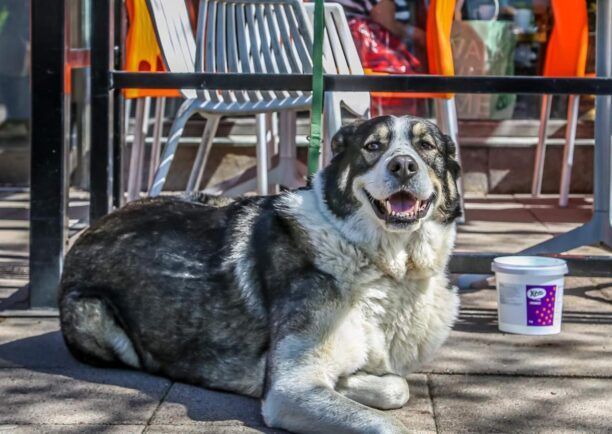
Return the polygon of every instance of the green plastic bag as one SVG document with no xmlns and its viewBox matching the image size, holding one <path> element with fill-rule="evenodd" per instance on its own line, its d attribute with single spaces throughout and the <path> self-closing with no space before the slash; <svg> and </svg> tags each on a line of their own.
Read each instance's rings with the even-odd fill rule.
<svg viewBox="0 0 612 434">
<path fill-rule="evenodd" d="M 453 24 L 451 39 L 455 71 L 455 75 L 480 76 L 478 75 L 493 76 L 514 75 L 514 52 L 516 45 L 516 38 L 512 31 L 512 23 L 501 21 L 474 21 L 459 21 Z M 511 119 L 513 113 L 517 95 L 511 94 L 456 94 L 456 101 L 458 117 L 464 119 Z"/>
</svg>

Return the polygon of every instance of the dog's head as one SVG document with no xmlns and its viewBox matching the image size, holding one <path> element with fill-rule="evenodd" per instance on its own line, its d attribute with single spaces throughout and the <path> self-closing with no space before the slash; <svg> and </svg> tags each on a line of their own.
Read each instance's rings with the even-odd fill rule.
<svg viewBox="0 0 612 434">
<path fill-rule="evenodd" d="M 457 183 L 460 170 L 456 157 L 456 148 L 449 136 L 444 135 L 436 125 L 426 120 L 408 116 L 403 117 L 383 116 L 344 127 L 337 132 L 332 141 L 333 160 L 323 174 L 323 194 L 330 209 L 338 218 L 348 218 L 352 215 L 360 214 L 362 218 L 368 218 L 389 232 L 411 232 L 424 221 L 432 219 L 444 224 L 452 223 L 461 213 Z"/>
</svg>

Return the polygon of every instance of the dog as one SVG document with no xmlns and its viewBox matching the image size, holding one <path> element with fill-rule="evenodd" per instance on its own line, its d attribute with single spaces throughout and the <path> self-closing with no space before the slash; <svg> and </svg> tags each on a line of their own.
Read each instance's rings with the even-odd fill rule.
<svg viewBox="0 0 612 434">
<path fill-rule="evenodd" d="M 79 238 L 67 255 L 59 292 L 61 327 L 67 346 L 77 359 L 97 365 L 125 365 L 187 383 L 262 398 L 262 417 L 268 426 L 303 433 L 402 433 L 407 429 L 392 417 L 378 410 L 403 407 L 409 399 L 408 374 L 433 355 L 446 339 L 458 313 L 459 297 L 449 285 L 446 268 L 455 238 L 455 221 L 461 212 L 457 180 L 460 173 L 455 144 L 432 123 L 416 117 L 380 117 L 343 127 L 332 139 L 332 162 L 313 177 L 309 187 L 273 196 L 242 198 L 235 201 L 201 195 L 186 197 L 161 197 L 136 201 L 99 220 Z"/>
</svg>

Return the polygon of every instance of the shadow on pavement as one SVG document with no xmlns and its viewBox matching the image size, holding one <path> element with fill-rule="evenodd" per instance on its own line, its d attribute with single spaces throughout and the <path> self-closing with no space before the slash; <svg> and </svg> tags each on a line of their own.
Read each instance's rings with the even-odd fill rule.
<svg viewBox="0 0 612 434">
<path fill-rule="evenodd" d="M 0 395 L 4 404 L 0 407 L 0 424 L 73 423 L 115 424 L 122 423 L 145 423 L 155 410 L 154 424 L 191 425 L 203 422 L 208 426 L 243 426 L 261 429 L 265 426 L 260 414 L 260 400 L 233 394 L 172 382 L 164 378 L 129 369 L 96 368 L 79 362 L 71 356 L 59 331 L 54 331 L 20 339 L 0 345 L 0 369 L 0 377 Z M 41 405 L 54 411 L 45 418 Z"/>
</svg>

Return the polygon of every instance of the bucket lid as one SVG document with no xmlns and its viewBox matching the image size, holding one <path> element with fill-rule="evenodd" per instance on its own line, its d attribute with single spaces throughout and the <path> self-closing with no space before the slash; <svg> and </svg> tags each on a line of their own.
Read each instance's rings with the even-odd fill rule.
<svg viewBox="0 0 612 434">
<path fill-rule="evenodd" d="M 510 274 L 529 275 L 564 275 L 568 273 L 567 263 L 563 259 L 546 257 L 532 256 L 507 256 L 495 258 L 492 264 L 492 271 Z"/>
</svg>

